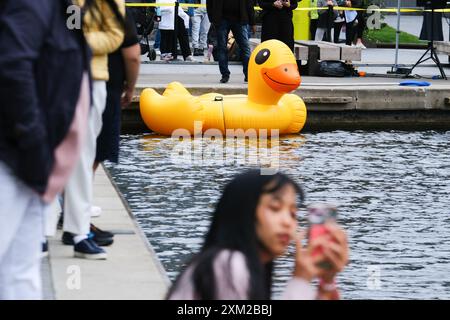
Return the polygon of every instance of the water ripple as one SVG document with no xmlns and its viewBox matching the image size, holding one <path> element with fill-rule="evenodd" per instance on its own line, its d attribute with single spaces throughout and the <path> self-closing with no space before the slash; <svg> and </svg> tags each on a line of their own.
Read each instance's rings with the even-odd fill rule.
<svg viewBox="0 0 450 320">
<path fill-rule="evenodd" d="M 337 203 L 340 209 L 340 223 L 348 230 L 351 250 L 351 264 L 339 278 L 345 299 L 450 299 L 450 291 L 450 226 L 450 132 L 351 132 L 336 131 L 327 133 L 317 133 L 285 138 L 280 143 L 280 167 L 302 184 L 307 194 L 307 202 L 326 201 Z M 222 163 L 201 166 L 194 163 L 174 163 L 169 156 L 174 144 L 171 140 L 150 135 L 144 136 L 129 135 L 121 137 L 121 165 L 107 165 L 171 278 L 176 277 L 193 253 L 199 250 L 217 200 L 224 185 L 238 172 L 246 168 L 245 164 Z M 291 275 L 293 266 L 292 247 L 289 255 L 278 259 L 276 266 L 274 294 L 278 295 Z M 300 224 L 305 225 L 304 219 L 300 219 Z"/>
</svg>

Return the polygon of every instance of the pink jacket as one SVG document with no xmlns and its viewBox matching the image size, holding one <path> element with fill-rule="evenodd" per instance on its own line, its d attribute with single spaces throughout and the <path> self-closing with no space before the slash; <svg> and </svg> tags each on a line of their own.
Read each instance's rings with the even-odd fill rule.
<svg viewBox="0 0 450 320">
<path fill-rule="evenodd" d="M 214 262 L 214 270 L 216 285 L 218 289 L 217 298 L 220 300 L 245 300 L 249 299 L 248 293 L 250 276 L 249 271 L 246 264 L 245 257 L 241 252 L 237 251 L 223 250 L 217 256 Z M 282 300 L 312 300 L 316 299 L 317 295 L 316 289 L 308 282 L 300 278 L 293 278 L 288 282 L 284 292 L 281 297 Z M 191 265 L 186 271 L 180 280 L 176 289 L 169 298 L 171 300 L 194 300 L 198 299 L 192 281 L 193 269 Z M 231 274 L 231 282 L 223 277 L 224 274 Z M 227 270 L 230 264 L 232 270 Z"/>
</svg>

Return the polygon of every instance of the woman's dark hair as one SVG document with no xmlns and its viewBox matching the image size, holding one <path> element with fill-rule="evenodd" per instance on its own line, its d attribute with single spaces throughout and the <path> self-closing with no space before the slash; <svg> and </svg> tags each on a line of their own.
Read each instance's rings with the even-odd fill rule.
<svg viewBox="0 0 450 320">
<path fill-rule="evenodd" d="M 101 11 L 98 7 L 97 2 L 97 0 L 86 0 L 85 4 L 83 8 L 85 12 L 90 12 L 93 19 L 95 20 L 99 19 L 99 15 L 101 15 Z M 113 0 L 101 0 L 106 2 L 113 12 L 115 16 L 115 17 L 122 27 L 125 28 L 125 19 L 123 15 L 121 13 L 116 2 Z M 99 21 L 99 22 L 101 26 L 101 21 Z"/>
<path fill-rule="evenodd" d="M 238 175 L 226 186 L 214 212 L 211 225 L 202 248 L 200 252 L 189 265 L 193 267 L 193 282 L 195 292 L 200 299 L 211 300 L 216 298 L 215 277 L 213 267 L 214 260 L 218 253 L 224 249 L 241 252 L 245 256 L 250 276 L 249 290 L 248 295 L 250 299 L 270 299 L 271 295 L 272 275 L 273 263 L 262 265 L 259 255 L 259 250 L 261 246 L 256 233 L 256 212 L 260 199 L 263 194 L 275 193 L 287 185 L 292 185 L 303 202 L 304 195 L 301 188 L 289 177 L 281 173 L 273 175 L 261 175 L 261 170 L 250 170 Z M 177 288 L 178 279 L 170 290 L 168 297 Z"/>
</svg>

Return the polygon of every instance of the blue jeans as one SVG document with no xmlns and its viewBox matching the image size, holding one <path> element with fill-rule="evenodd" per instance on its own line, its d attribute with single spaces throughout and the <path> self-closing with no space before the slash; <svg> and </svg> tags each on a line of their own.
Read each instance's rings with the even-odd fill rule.
<svg viewBox="0 0 450 320">
<path fill-rule="evenodd" d="M 231 22 L 226 20 L 222 20 L 217 30 L 218 50 L 218 54 L 219 66 L 222 76 L 229 76 L 230 72 L 228 68 L 228 51 L 227 49 L 228 35 L 231 30 L 240 49 L 243 66 L 243 72 L 246 77 L 248 73 L 248 63 L 250 56 L 250 49 L 248 39 L 248 32 L 247 25 L 235 22 Z"/>
<path fill-rule="evenodd" d="M 154 49 L 158 49 L 160 48 L 161 38 L 161 33 L 159 29 L 158 28 L 155 38 Z"/>
</svg>

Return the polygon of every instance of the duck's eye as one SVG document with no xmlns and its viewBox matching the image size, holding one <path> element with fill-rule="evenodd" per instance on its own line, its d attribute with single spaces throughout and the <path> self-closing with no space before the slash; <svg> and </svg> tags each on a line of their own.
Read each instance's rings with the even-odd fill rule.
<svg viewBox="0 0 450 320">
<path fill-rule="evenodd" d="M 263 49 L 259 51 L 256 56 L 255 61 L 258 65 L 260 65 L 266 62 L 270 56 L 270 50 L 266 49 Z"/>
</svg>

